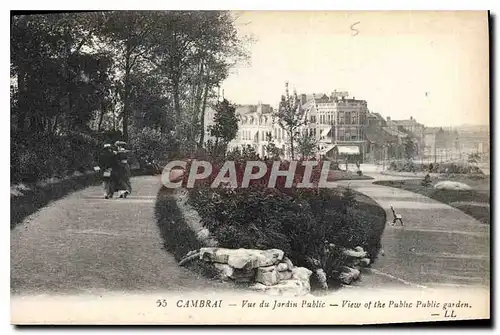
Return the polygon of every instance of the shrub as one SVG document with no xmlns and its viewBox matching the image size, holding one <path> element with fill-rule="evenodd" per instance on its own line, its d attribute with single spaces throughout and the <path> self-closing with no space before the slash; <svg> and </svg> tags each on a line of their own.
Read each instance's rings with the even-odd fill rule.
<svg viewBox="0 0 500 335">
<path fill-rule="evenodd" d="M 431 179 L 429 174 L 427 173 L 421 183 L 421 185 L 427 187 L 431 185 Z"/>
<path fill-rule="evenodd" d="M 131 128 L 129 139 L 130 146 L 138 160 L 153 159 L 157 161 L 161 164 L 166 163 L 168 153 L 173 151 L 174 141 L 170 135 L 164 134 L 158 130 L 146 127 L 139 130 L 140 129 Z"/>
<path fill-rule="evenodd" d="M 248 188 L 239 188 L 235 189 L 225 188 L 214 189 L 204 186 L 190 190 L 190 202 L 199 211 L 204 226 L 210 230 L 223 247 L 234 248 L 254 248 L 258 249 L 277 248 L 282 249 L 296 265 L 310 267 L 307 257 L 319 260 L 324 258 L 323 249 L 325 241 L 347 248 L 364 247 L 374 259 L 380 248 L 380 240 L 385 222 L 385 212 L 369 210 L 357 203 L 355 193 L 350 187 L 342 191 L 329 189 L 285 189 L 272 189 L 256 184 Z M 329 279 L 336 279 L 336 275 L 339 266 L 338 261 L 324 265 L 330 275 Z"/>
<path fill-rule="evenodd" d="M 64 177 L 72 174 L 76 171 L 83 172 L 92 169 L 96 162 L 99 145 L 99 142 L 89 135 L 79 133 L 57 134 L 31 134 L 28 138 L 26 134 L 14 133 L 11 136 L 12 147 L 11 148 L 11 183 L 25 182 L 30 183 L 53 177 Z"/>
</svg>

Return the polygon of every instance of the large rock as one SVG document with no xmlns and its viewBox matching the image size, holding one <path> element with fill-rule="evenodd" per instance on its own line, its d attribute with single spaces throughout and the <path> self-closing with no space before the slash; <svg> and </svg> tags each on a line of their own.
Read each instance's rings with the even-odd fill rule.
<svg viewBox="0 0 500 335">
<path fill-rule="evenodd" d="M 301 281 L 303 286 L 309 291 L 310 291 L 310 276 L 312 275 L 312 271 L 306 268 L 302 267 L 295 267 L 292 271 L 292 279 Z"/>
<path fill-rule="evenodd" d="M 292 270 L 295 267 L 292 262 L 288 257 L 284 257 L 282 261 L 282 263 L 284 263 L 288 266 L 288 270 Z"/>
<path fill-rule="evenodd" d="M 255 280 L 256 282 L 269 286 L 277 284 L 279 280 L 278 276 L 278 272 L 276 268 L 276 266 L 272 265 L 274 266 L 262 267 L 257 268 Z"/>
<path fill-rule="evenodd" d="M 256 275 L 256 269 L 233 269 L 233 274 L 231 275 L 231 279 L 236 280 L 244 280 L 249 279 L 254 280 Z"/>
<path fill-rule="evenodd" d="M 255 280 L 256 273 L 256 269 L 235 269 L 228 264 L 216 263 L 212 263 L 217 270 L 221 279 L 228 280 L 232 280 L 238 282 L 251 282 Z"/>
<path fill-rule="evenodd" d="M 289 269 L 289 265 L 287 263 L 283 262 L 279 263 L 276 267 L 277 271 L 281 272 L 285 271 L 290 270 L 292 269 Z"/>
<path fill-rule="evenodd" d="M 364 249 L 358 246 L 354 249 L 344 249 L 342 252 L 345 256 L 357 258 L 363 258 L 367 257 L 367 252 L 363 250 Z"/>
<path fill-rule="evenodd" d="M 236 269 L 248 269 L 260 267 L 264 267 L 278 264 L 283 259 L 284 253 L 278 249 L 261 250 L 251 249 L 237 249 L 215 248 L 200 248 L 200 259 L 210 262 L 227 264 Z"/>
<path fill-rule="evenodd" d="M 310 293 L 310 285 L 305 285 L 303 281 L 295 279 L 288 280 L 282 281 L 275 285 L 271 286 L 267 286 L 260 283 L 257 283 L 248 287 L 252 290 L 256 291 L 263 292 L 269 295 L 277 295 L 282 296 L 286 295 L 297 296 L 302 296 L 306 295 Z"/>
<path fill-rule="evenodd" d="M 449 190 L 470 190 L 472 189 L 469 185 L 462 183 L 454 181 L 443 181 L 434 185 L 435 190 L 436 189 Z"/>
<path fill-rule="evenodd" d="M 278 279 L 278 281 L 288 280 L 292 278 L 292 271 L 280 271 L 277 273 Z"/>
<path fill-rule="evenodd" d="M 356 269 L 349 267 L 345 266 L 341 268 L 341 273 L 339 277 L 340 281 L 344 284 L 349 285 L 353 282 L 359 279 L 360 275 L 360 271 Z"/>
<path fill-rule="evenodd" d="M 226 264 L 217 263 L 213 263 L 214 267 L 216 268 L 218 272 L 220 277 L 223 279 L 228 279 L 232 277 L 234 272 L 234 269 L 230 266 Z"/>
</svg>

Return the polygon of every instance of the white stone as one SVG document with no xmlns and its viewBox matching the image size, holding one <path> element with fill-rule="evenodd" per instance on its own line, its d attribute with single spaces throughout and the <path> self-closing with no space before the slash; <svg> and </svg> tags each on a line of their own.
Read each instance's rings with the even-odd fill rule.
<svg viewBox="0 0 500 335">
<path fill-rule="evenodd" d="M 350 285 L 352 282 L 358 280 L 360 276 L 360 271 L 356 269 L 344 266 L 341 270 L 342 271 L 340 276 L 339 277 L 340 281 L 344 284 Z"/>
<path fill-rule="evenodd" d="M 215 248 L 200 248 L 200 259 L 211 262 L 225 263 L 236 269 L 241 269 L 263 267 L 274 265 L 279 263 L 283 258 L 283 251 L 276 249 L 265 250 L 249 249 L 237 249 Z"/>
<path fill-rule="evenodd" d="M 220 276 L 224 279 L 230 278 L 233 276 L 234 270 L 233 268 L 226 264 L 217 263 L 213 263 L 214 267 L 218 270 Z"/>
<path fill-rule="evenodd" d="M 234 280 L 249 280 L 253 281 L 255 279 L 256 273 L 256 269 L 234 269 L 233 267 L 233 272 L 230 278 Z"/>
<path fill-rule="evenodd" d="M 290 271 L 281 271 L 277 273 L 278 277 L 278 281 L 288 280 L 292 278 L 292 272 Z"/>
<path fill-rule="evenodd" d="M 343 250 L 343 254 L 346 256 L 358 258 L 364 258 L 367 256 L 367 252 L 362 249 L 363 248 L 358 247 L 355 249 L 345 249 Z M 359 250 L 360 249 L 362 250 Z"/>
<path fill-rule="evenodd" d="M 287 264 L 288 266 L 288 270 L 292 270 L 295 267 L 291 261 L 288 257 L 284 257 L 282 261 L 282 262 Z"/>
<path fill-rule="evenodd" d="M 289 270 L 289 267 L 287 263 L 282 262 L 277 265 L 277 271 L 279 271 L 280 272 Z"/>
<path fill-rule="evenodd" d="M 360 260 L 360 264 L 363 266 L 367 266 L 370 265 L 371 261 L 369 258 L 363 258 Z"/>
<path fill-rule="evenodd" d="M 310 286 L 306 285 L 300 280 L 290 279 L 292 280 L 287 280 L 280 282 L 277 284 L 272 286 L 268 286 L 258 283 L 255 284 L 248 287 L 252 290 L 263 292 L 269 295 L 277 295 L 281 296 L 285 295 L 296 296 L 304 296 L 310 293 Z"/>
<path fill-rule="evenodd" d="M 463 183 L 452 181 L 444 181 L 437 183 L 434 187 L 435 189 L 450 190 L 471 190 L 472 188 L 468 185 Z"/>
<path fill-rule="evenodd" d="M 276 266 L 270 266 L 268 267 L 261 267 L 257 268 L 255 280 L 257 282 L 263 284 L 267 286 L 271 286 L 277 284 L 278 282 L 278 271 L 276 270 Z"/>
<path fill-rule="evenodd" d="M 306 268 L 302 267 L 295 267 L 292 271 L 292 278 L 295 279 L 309 282 L 310 276 L 312 275 L 312 271 Z"/>
<path fill-rule="evenodd" d="M 227 253 L 221 252 L 220 253 L 221 248 L 218 248 L 208 247 L 206 248 L 200 248 L 200 259 L 203 260 L 207 262 L 220 263 L 227 264 L 229 256 Z"/>
<path fill-rule="evenodd" d="M 323 289 L 328 289 L 327 278 L 325 271 L 322 269 L 317 269 L 315 272 L 319 282 L 321 285 Z"/>
</svg>

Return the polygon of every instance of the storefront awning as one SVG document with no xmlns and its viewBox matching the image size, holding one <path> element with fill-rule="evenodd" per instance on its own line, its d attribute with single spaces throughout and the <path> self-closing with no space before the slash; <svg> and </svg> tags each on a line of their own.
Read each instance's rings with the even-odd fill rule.
<svg viewBox="0 0 500 335">
<path fill-rule="evenodd" d="M 327 144 L 329 145 L 325 145 L 320 148 L 319 153 L 319 154 L 324 155 L 326 154 L 334 148 L 335 148 L 335 145 L 333 144 Z"/>
<path fill-rule="evenodd" d="M 321 138 L 326 137 L 327 137 L 331 130 L 331 127 L 328 128 L 323 130 L 321 134 Z"/>
<path fill-rule="evenodd" d="M 359 155 L 360 153 L 359 146 L 338 146 L 338 152 L 339 154 L 350 155 Z"/>
</svg>

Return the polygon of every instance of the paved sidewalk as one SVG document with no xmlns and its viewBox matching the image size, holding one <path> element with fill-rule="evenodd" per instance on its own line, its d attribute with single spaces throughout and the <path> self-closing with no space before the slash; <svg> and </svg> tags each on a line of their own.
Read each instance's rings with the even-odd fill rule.
<svg viewBox="0 0 500 335">
<path fill-rule="evenodd" d="M 385 277 L 389 283 L 395 280 L 402 284 L 407 285 L 430 287 L 437 286 L 457 286 L 462 285 L 471 286 L 484 286 L 489 285 L 490 264 L 490 226 L 479 222 L 470 216 L 457 209 L 424 196 L 397 188 L 371 184 L 375 181 L 391 177 L 374 173 L 368 174 L 376 180 L 342 181 L 341 185 L 349 184 L 354 189 L 369 196 L 376 201 L 386 210 L 388 221 L 392 221 L 391 205 L 402 215 L 405 226 L 387 224 L 382 240 L 382 244 L 386 254 L 373 266 L 373 276 Z M 369 285 L 370 281 L 381 279 L 370 279 L 365 276 L 365 282 Z"/>
<path fill-rule="evenodd" d="M 103 192 L 100 187 L 91 187 L 52 203 L 31 216 L 11 231 L 11 294 L 72 293 L 96 293 L 108 291 L 157 291 L 213 290 L 225 287 L 224 285 L 201 277 L 194 273 L 178 266 L 173 256 L 162 249 L 163 243 L 157 228 L 154 216 L 154 203 L 160 184 L 159 177 L 134 177 L 132 181 L 133 193 L 126 199 L 102 199 Z"/>
</svg>

